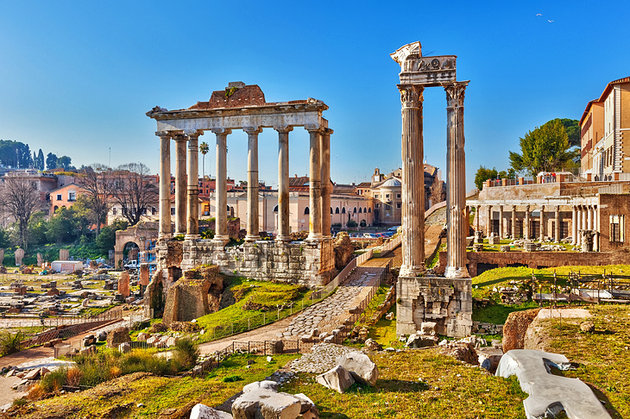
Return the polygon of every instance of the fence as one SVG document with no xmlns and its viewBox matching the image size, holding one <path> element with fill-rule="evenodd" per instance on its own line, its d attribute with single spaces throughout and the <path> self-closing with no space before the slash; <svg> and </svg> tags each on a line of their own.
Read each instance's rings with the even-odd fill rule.
<svg viewBox="0 0 630 419">
<path fill-rule="evenodd" d="M 122 307 L 116 307 L 112 309 L 94 316 L 79 316 L 72 318 L 78 322 L 60 326 L 56 326 L 52 329 L 37 334 L 28 339 L 22 341 L 21 345 L 23 348 L 41 345 L 56 339 L 66 339 L 79 334 L 96 327 L 115 321 L 122 319 Z M 53 319 L 41 319 L 42 321 L 47 320 L 55 320 Z"/>
</svg>

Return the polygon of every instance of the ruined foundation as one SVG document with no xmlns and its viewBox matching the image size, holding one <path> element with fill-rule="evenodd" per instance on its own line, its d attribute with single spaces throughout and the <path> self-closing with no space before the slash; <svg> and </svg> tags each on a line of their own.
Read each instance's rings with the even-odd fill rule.
<svg viewBox="0 0 630 419">
<path fill-rule="evenodd" d="M 472 326 L 472 283 L 470 278 L 447 278 L 434 276 L 420 277 L 407 277 L 399 276 L 397 286 L 397 336 L 408 335 L 412 334 L 419 330 L 422 322 L 437 322 L 436 330 L 438 334 L 454 337 L 462 337 L 470 335 Z"/>
</svg>

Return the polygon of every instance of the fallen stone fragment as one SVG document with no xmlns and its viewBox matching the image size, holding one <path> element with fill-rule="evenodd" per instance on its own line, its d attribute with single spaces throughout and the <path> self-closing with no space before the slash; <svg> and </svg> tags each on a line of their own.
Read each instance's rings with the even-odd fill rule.
<svg viewBox="0 0 630 419">
<path fill-rule="evenodd" d="M 529 326 L 537 316 L 540 309 L 532 309 L 520 311 L 510 313 L 503 327 L 503 342 L 502 342 L 504 353 L 513 349 L 520 349 L 524 348 L 525 336 Z"/>
<path fill-rule="evenodd" d="M 523 402 L 527 418 L 557 417 L 563 410 L 569 419 L 602 419 L 611 418 L 590 388 L 582 380 L 554 375 L 549 372 L 548 367 L 558 367 L 570 363 L 564 355 L 535 350 L 511 350 L 503 355 L 497 369 L 496 375 L 506 378 L 516 374 L 523 391 L 530 395 Z"/>
<path fill-rule="evenodd" d="M 365 384 L 373 386 L 375 385 L 378 378 L 378 369 L 375 363 L 365 354 L 358 352 L 352 352 L 338 358 L 337 363 L 348 371 L 349 371 L 355 381 Z"/>
<path fill-rule="evenodd" d="M 193 407 L 190 415 L 190 419 L 230 419 L 234 417 L 231 414 L 221 411 L 215 409 L 210 407 L 203 404 L 198 404 Z"/>
<path fill-rule="evenodd" d="M 368 338 L 365 342 L 365 346 L 368 350 L 373 351 L 378 351 L 382 350 L 382 346 L 372 339 L 370 338 Z"/>
<path fill-rule="evenodd" d="M 273 391 L 278 391 L 278 383 L 274 381 L 268 380 L 264 380 L 262 381 L 253 382 L 244 386 L 242 392 L 247 392 L 261 389 Z"/>
<path fill-rule="evenodd" d="M 349 371 L 339 365 L 324 373 L 316 376 L 316 381 L 320 384 L 326 387 L 334 390 L 340 393 L 344 393 L 355 381 Z"/>
<path fill-rule="evenodd" d="M 301 410 L 301 400 L 287 393 L 283 393 L 264 389 L 259 389 L 245 392 L 235 399 L 232 405 L 232 414 L 235 419 L 243 419 L 276 418 L 281 419 L 288 418 L 297 418 Z"/>
<path fill-rule="evenodd" d="M 595 327 L 594 323 L 590 321 L 585 321 L 587 322 L 582 322 L 580 325 L 580 330 L 585 333 L 592 333 L 595 331 Z"/>
<path fill-rule="evenodd" d="M 495 373 L 503 353 L 500 349 L 488 347 L 486 348 L 481 348 L 477 350 L 478 357 L 478 361 L 481 368 L 485 369 L 489 372 L 493 374 Z"/>
<path fill-rule="evenodd" d="M 420 330 L 420 334 L 423 335 L 428 335 L 433 336 L 437 334 L 436 330 L 437 324 L 436 322 L 422 322 L 421 325 Z"/>
<path fill-rule="evenodd" d="M 411 334 L 407 340 L 406 345 L 409 348 L 419 348 L 433 346 L 437 344 L 438 340 L 437 336 L 422 335 L 416 334 Z"/>
<path fill-rule="evenodd" d="M 304 394 L 302 393 L 298 393 L 293 396 L 300 400 L 301 406 L 300 415 L 305 419 L 312 419 L 319 418 L 319 412 L 315 405 L 313 401 Z"/>
</svg>

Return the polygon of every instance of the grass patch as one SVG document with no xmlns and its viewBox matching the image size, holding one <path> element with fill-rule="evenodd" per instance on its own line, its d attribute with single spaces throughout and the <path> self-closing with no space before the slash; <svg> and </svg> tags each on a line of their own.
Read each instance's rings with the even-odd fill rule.
<svg viewBox="0 0 630 419">
<path fill-rule="evenodd" d="M 310 374 L 300 374 L 298 378 L 285 385 L 282 390 L 291 393 L 305 393 L 317 404 L 323 418 L 372 418 L 397 417 L 401 418 L 422 417 L 461 418 L 490 417 L 524 417 L 522 401 L 526 396 L 515 379 L 505 379 L 489 375 L 478 368 L 474 368 L 448 357 L 438 354 L 436 349 L 417 351 L 412 350 L 395 353 L 381 353 L 374 355 L 373 359 L 379 368 L 379 378 L 375 387 L 353 386 L 348 393 L 340 394 L 314 383 Z"/>
<path fill-rule="evenodd" d="M 183 411 L 197 403 L 215 406 L 242 390 L 243 386 L 254 381 L 259 381 L 270 375 L 278 368 L 295 359 L 298 355 L 274 355 L 275 363 L 268 363 L 265 356 L 235 355 L 224 361 L 220 367 L 200 378 L 184 377 L 171 378 L 154 376 L 143 373 L 127 375 L 88 390 L 54 397 L 25 406 L 21 406 L 24 410 L 16 417 L 39 418 L 45 414 L 49 417 L 130 417 L 154 418 L 167 409 L 182 409 L 182 414 L 167 417 L 186 417 Z M 228 376 L 240 376 L 242 381 L 224 381 Z M 125 406 L 124 413 L 112 414 L 115 410 Z"/>
<path fill-rule="evenodd" d="M 199 342 L 206 342 L 249 330 L 265 325 L 286 317 L 320 300 L 311 300 L 311 291 L 300 285 L 249 280 L 241 277 L 230 277 L 228 288 L 234 296 L 235 303 L 216 312 L 208 314 L 197 319 L 197 324 L 206 331 L 199 339 Z"/>
<path fill-rule="evenodd" d="M 484 323 L 504 324 L 508 316 L 511 312 L 525 310 L 533 308 L 538 308 L 538 303 L 531 301 L 530 301 L 516 305 L 492 304 L 482 308 L 474 308 L 472 317 L 473 321 L 486 322 Z"/>
</svg>

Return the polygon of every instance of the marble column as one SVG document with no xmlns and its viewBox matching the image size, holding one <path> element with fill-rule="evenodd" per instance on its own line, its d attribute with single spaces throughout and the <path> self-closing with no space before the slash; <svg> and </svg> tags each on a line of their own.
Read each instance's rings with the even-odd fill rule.
<svg viewBox="0 0 630 419">
<path fill-rule="evenodd" d="M 480 231 L 480 216 L 481 218 L 480 209 L 481 208 L 478 204 L 475 208 L 476 227 L 475 228 L 476 231 Z"/>
<path fill-rule="evenodd" d="M 160 153 L 159 176 L 159 216 L 160 220 L 159 229 L 159 239 L 169 239 L 172 235 L 171 226 L 171 192 L 170 151 L 170 146 L 171 134 L 167 132 L 158 132 L 156 133 L 160 138 Z"/>
<path fill-rule="evenodd" d="M 259 239 L 259 186 L 258 163 L 258 135 L 263 130 L 259 127 L 248 127 L 244 129 L 248 136 L 247 172 L 248 177 L 247 194 L 247 231 L 245 240 L 252 242 Z"/>
<path fill-rule="evenodd" d="M 577 208 L 574 204 L 572 207 L 572 244 L 577 245 L 577 225 L 578 221 L 577 212 Z"/>
<path fill-rule="evenodd" d="M 486 219 L 487 219 L 486 228 L 486 236 L 488 237 L 491 235 L 492 231 L 492 205 L 488 205 L 486 209 L 487 214 Z"/>
<path fill-rule="evenodd" d="M 444 86 L 446 94 L 447 104 L 447 224 L 447 264 L 444 275 L 448 278 L 465 278 L 470 277 L 466 267 L 466 239 L 468 228 L 468 221 L 466 220 L 465 161 L 464 110 L 464 103 L 465 89 L 468 82 L 448 84 Z"/>
<path fill-rule="evenodd" d="M 511 209 L 511 230 L 512 240 L 515 240 L 516 238 L 516 207 L 514 204 Z"/>
<path fill-rule="evenodd" d="M 593 221 L 593 208 L 592 206 L 588 206 L 586 207 L 587 213 L 587 229 L 590 230 L 594 230 Z"/>
<path fill-rule="evenodd" d="M 505 237 L 504 228 L 504 206 L 500 204 L 499 209 L 499 239 L 503 239 Z"/>
<path fill-rule="evenodd" d="M 187 185 L 186 162 L 186 138 L 183 134 L 174 136 L 174 139 L 176 144 L 175 161 L 175 235 L 186 234 L 187 204 Z"/>
<path fill-rule="evenodd" d="M 555 207 L 555 215 L 554 236 L 554 241 L 556 242 L 560 242 L 561 238 L 561 228 L 560 211 L 560 207 L 559 205 Z"/>
<path fill-rule="evenodd" d="M 198 162 L 198 138 L 202 131 L 197 131 L 192 133 L 187 133 L 188 141 L 187 177 L 188 177 L 187 212 L 187 224 L 186 239 L 192 239 L 199 238 L 199 230 L 198 226 L 199 214 L 199 207 Z"/>
<path fill-rule="evenodd" d="M 407 277 L 412 277 L 420 275 L 425 272 L 424 257 L 424 177 L 422 118 L 423 87 L 414 85 L 401 85 L 397 86 L 400 92 L 401 102 L 402 126 L 401 146 L 402 168 L 402 264 L 400 270 L 400 276 Z"/>
<path fill-rule="evenodd" d="M 588 211 L 586 206 L 582 206 L 581 209 L 581 213 L 582 217 L 580 225 L 582 230 L 587 230 L 588 228 Z"/>
<path fill-rule="evenodd" d="M 525 216 L 523 224 L 523 237 L 526 241 L 530 239 L 530 208 L 528 204 L 525 208 Z"/>
<path fill-rule="evenodd" d="M 273 128 L 278 132 L 279 137 L 278 150 L 278 228 L 276 240 L 281 241 L 290 241 L 289 216 L 289 133 L 293 128 L 289 126 Z"/>
<path fill-rule="evenodd" d="M 309 233 L 307 240 L 312 241 L 316 241 L 322 238 L 321 198 L 321 180 L 320 155 L 321 151 L 320 147 L 322 132 L 322 128 L 318 127 L 307 127 L 310 137 L 309 168 Z"/>
<path fill-rule="evenodd" d="M 231 129 L 212 129 L 216 136 L 216 171 L 215 204 L 216 208 L 215 217 L 215 235 L 213 240 L 218 243 L 223 244 L 227 243 L 229 239 L 227 228 L 227 146 L 227 135 L 231 133 Z"/>
<path fill-rule="evenodd" d="M 545 218 L 544 214 L 545 206 L 541 205 L 540 209 L 539 224 L 539 239 L 541 243 L 544 242 L 545 238 L 545 229 L 546 231 L 545 224 Z"/>
<path fill-rule="evenodd" d="M 330 197 L 332 186 L 330 180 L 330 136 L 334 131 L 329 128 L 325 128 L 323 133 L 321 136 L 320 155 L 321 179 L 322 184 L 321 189 L 321 199 L 322 231 L 322 235 L 325 237 L 330 237 L 331 233 L 331 201 Z"/>
</svg>

